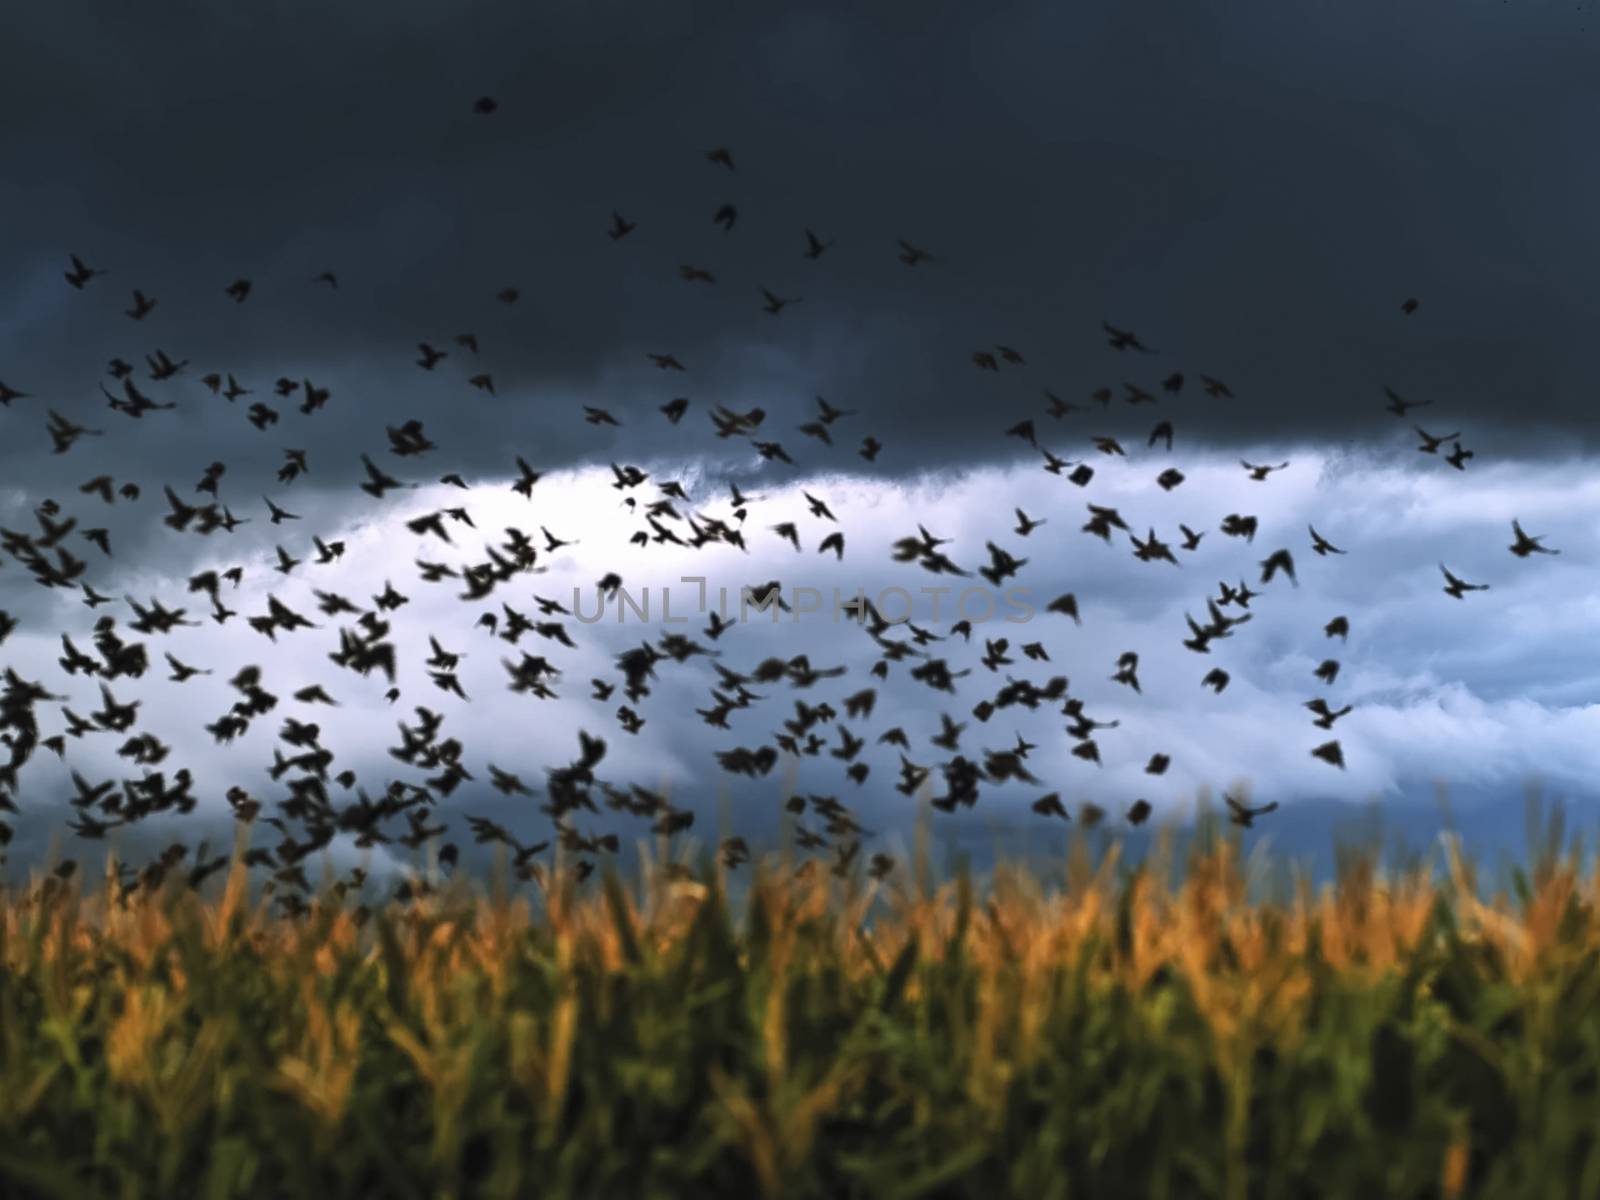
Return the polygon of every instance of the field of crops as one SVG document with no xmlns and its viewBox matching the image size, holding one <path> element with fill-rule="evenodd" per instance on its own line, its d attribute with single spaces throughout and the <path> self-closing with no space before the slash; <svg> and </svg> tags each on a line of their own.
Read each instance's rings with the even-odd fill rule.
<svg viewBox="0 0 1600 1200">
<path fill-rule="evenodd" d="M 568 1196 L 1487 1197 L 1600 1195 L 1600 879 L 1581 874 L 1577 856 L 1544 859 L 1506 895 L 1487 898 L 1459 856 L 1443 876 L 1388 875 L 1352 860 L 1335 888 L 1251 900 L 1236 842 L 1217 839 L 1133 871 L 1079 850 L 1052 879 L 1001 868 L 980 885 L 901 867 L 883 881 L 776 858 L 759 866 L 735 905 L 720 866 L 548 887 L 535 901 L 461 889 L 374 911 L 329 896 L 304 917 L 286 918 L 250 895 L 242 869 L 206 898 L 176 888 L 121 897 L 48 874 L 0 901 L 0 1195 L 27 1196 Z"/>
</svg>

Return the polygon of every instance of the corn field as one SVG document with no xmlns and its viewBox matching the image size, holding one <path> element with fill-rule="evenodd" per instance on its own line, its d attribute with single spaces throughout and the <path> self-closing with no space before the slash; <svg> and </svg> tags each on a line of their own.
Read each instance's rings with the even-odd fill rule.
<svg viewBox="0 0 1600 1200">
<path fill-rule="evenodd" d="M 1600 1195 L 1600 874 L 1584 874 L 1579 857 L 1545 859 L 1508 894 L 1487 896 L 1458 852 L 1440 874 L 1347 861 L 1336 884 L 1252 900 L 1236 840 L 1216 839 L 1163 866 L 1071 855 L 1056 879 L 1004 866 L 982 882 L 899 871 L 880 881 L 782 857 L 756 863 L 735 904 L 722 866 L 670 870 L 646 857 L 638 878 L 550 876 L 533 899 L 465 886 L 370 910 L 330 892 L 299 917 L 276 915 L 238 864 L 210 896 L 174 885 L 128 895 L 48 874 L 0 896 L 0 1193 L 7 1197 L 462 1196 L 678 1197 L 1483 1197 Z"/>
</svg>

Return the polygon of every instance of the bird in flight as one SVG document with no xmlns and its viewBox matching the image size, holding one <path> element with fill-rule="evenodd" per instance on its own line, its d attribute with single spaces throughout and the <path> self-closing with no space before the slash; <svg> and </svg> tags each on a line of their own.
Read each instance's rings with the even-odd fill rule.
<svg viewBox="0 0 1600 1200">
<path fill-rule="evenodd" d="M 1277 810 L 1279 804 L 1275 801 L 1261 806 L 1250 807 L 1229 792 L 1224 792 L 1223 797 L 1231 813 L 1230 819 L 1232 823 L 1243 828 L 1250 828 L 1256 818 Z"/>
<path fill-rule="evenodd" d="M 1445 442 L 1459 438 L 1459 433 L 1436 436 L 1430 434 L 1419 426 L 1413 424 L 1413 428 L 1422 440 L 1422 444 L 1417 448 L 1422 453 L 1437 453 L 1439 447 Z"/>
<path fill-rule="evenodd" d="M 1325 699 L 1319 697 L 1303 703 L 1316 717 L 1314 723 L 1323 729 L 1331 729 L 1335 721 L 1354 710 L 1351 705 L 1345 705 L 1342 709 L 1332 710 Z"/>
<path fill-rule="evenodd" d="M 1141 561 L 1150 562 L 1163 560 L 1175 565 L 1180 565 L 1168 545 L 1158 539 L 1153 528 L 1150 528 L 1146 541 L 1142 542 L 1135 535 L 1129 534 L 1130 540 L 1135 548 L 1134 555 Z"/>
<path fill-rule="evenodd" d="M 1262 569 L 1261 583 L 1269 583 L 1279 570 L 1286 574 L 1292 584 L 1298 586 L 1294 565 L 1290 552 L 1286 549 L 1280 549 L 1275 551 L 1259 564 Z"/>
<path fill-rule="evenodd" d="M 1330 553 L 1342 555 L 1347 552 L 1335 546 L 1320 535 L 1312 526 L 1308 525 L 1312 540 L 1312 548 L 1320 556 L 1324 556 Z"/>
<path fill-rule="evenodd" d="M 763 306 L 763 311 L 771 315 L 778 315 L 788 305 L 800 302 L 801 297 L 789 298 L 782 298 L 765 288 L 760 289 L 765 302 Z"/>
<path fill-rule="evenodd" d="M 1345 769 L 1345 763 L 1340 743 L 1336 740 L 1332 740 L 1315 747 L 1310 751 L 1311 755 L 1341 769 Z"/>
<path fill-rule="evenodd" d="M 1447 582 L 1443 590 L 1454 598 L 1463 598 L 1466 592 L 1471 591 L 1489 590 L 1490 585 L 1485 584 L 1481 585 L 1467 583 L 1456 576 L 1440 563 L 1440 570 L 1444 575 Z"/>
<path fill-rule="evenodd" d="M 1028 536 L 1036 528 L 1047 522 L 1047 519 L 1032 519 L 1020 508 L 1016 508 L 1015 513 L 1018 523 L 1014 530 L 1019 536 Z"/>
<path fill-rule="evenodd" d="M 1410 409 L 1432 405 L 1432 400 L 1416 401 L 1406 401 L 1391 388 L 1386 385 L 1383 389 L 1389 401 L 1386 411 L 1403 418 Z"/>
<path fill-rule="evenodd" d="M 1288 468 L 1289 462 L 1273 465 L 1257 465 L 1241 459 L 1241 464 L 1250 475 L 1251 479 L 1255 481 L 1265 481 L 1272 472 Z"/>
<path fill-rule="evenodd" d="M 71 267 L 65 274 L 66 281 L 74 288 L 80 290 L 96 276 L 106 274 L 106 270 L 88 267 L 77 255 L 70 255 Z"/>
<path fill-rule="evenodd" d="M 898 243 L 901 249 L 898 259 L 909 266 L 915 266 L 921 263 L 927 263 L 939 261 L 931 253 L 901 238 Z"/>
<path fill-rule="evenodd" d="M 1560 554 L 1559 550 L 1542 546 L 1543 535 L 1533 536 L 1526 534 L 1517 520 L 1513 519 L 1512 524 L 1516 541 L 1509 547 L 1511 553 L 1521 558 L 1527 558 L 1531 553 Z"/>
<path fill-rule="evenodd" d="M 1118 351 L 1130 349 L 1146 353 L 1156 353 L 1143 344 L 1135 332 L 1129 330 L 1121 329 L 1112 325 L 1103 319 L 1101 325 L 1103 330 L 1107 335 L 1108 344 Z"/>
</svg>

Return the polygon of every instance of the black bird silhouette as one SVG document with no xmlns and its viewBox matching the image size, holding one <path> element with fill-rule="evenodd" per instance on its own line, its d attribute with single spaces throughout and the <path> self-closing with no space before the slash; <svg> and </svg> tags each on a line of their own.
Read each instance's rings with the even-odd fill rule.
<svg viewBox="0 0 1600 1200">
<path fill-rule="evenodd" d="M 1231 812 L 1230 821 L 1243 828 L 1250 828 L 1257 817 L 1276 811 L 1279 804 L 1275 801 L 1261 806 L 1249 807 L 1245 803 L 1228 792 L 1223 792 L 1223 798 Z"/>
<path fill-rule="evenodd" d="M 636 223 L 625 220 L 620 213 L 613 211 L 611 215 L 611 224 L 607 234 L 613 241 L 623 239 L 636 228 Z"/>
<path fill-rule="evenodd" d="M 1235 537 L 1242 537 L 1246 540 L 1252 542 L 1258 527 L 1258 521 L 1256 517 L 1237 514 L 1228 514 L 1223 520 L 1219 528 L 1225 535 Z"/>
<path fill-rule="evenodd" d="M 1246 470 L 1254 481 L 1265 481 L 1270 473 L 1287 468 L 1289 462 L 1273 465 L 1256 465 L 1241 459 L 1241 464 Z"/>
<path fill-rule="evenodd" d="M 1292 557 L 1288 549 L 1280 549 L 1275 551 L 1259 564 L 1262 569 L 1261 583 L 1269 583 L 1279 570 L 1286 574 L 1292 584 L 1298 586 Z"/>
<path fill-rule="evenodd" d="M 1057 420 L 1074 412 L 1083 411 L 1080 407 L 1065 401 L 1060 397 L 1046 388 L 1044 394 L 1050 405 L 1048 415 Z"/>
<path fill-rule="evenodd" d="M 95 277 L 108 273 L 104 270 L 89 267 L 75 254 L 70 255 L 71 267 L 65 274 L 66 281 L 74 288 L 80 290 Z"/>
<path fill-rule="evenodd" d="M 497 111 L 498 105 L 496 99 L 490 96 L 482 96 L 473 103 L 473 111 L 477 114 L 488 115 Z"/>
<path fill-rule="evenodd" d="M 1310 751 L 1311 755 L 1341 769 L 1345 769 L 1345 764 L 1341 746 L 1337 740 L 1333 740 L 1315 747 Z"/>
<path fill-rule="evenodd" d="M 519 456 L 515 460 L 519 470 L 519 477 L 511 486 L 512 490 L 531 500 L 532 489 L 541 477 L 541 473 L 534 471 L 524 459 Z M 381 498 L 382 491 L 371 493 Z"/>
<path fill-rule="evenodd" d="M 301 519 L 299 515 L 287 511 L 278 506 L 269 498 L 262 496 L 268 508 L 270 521 L 273 525 L 277 525 L 286 520 L 297 520 Z"/>
<path fill-rule="evenodd" d="M 1455 598 L 1464 598 L 1465 593 L 1469 591 L 1489 590 L 1490 585 L 1480 585 L 1467 583 L 1450 572 L 1441 562 L 1440 569 L 1447 581 L 1443 591 Z"/>
<path fill-rule="evenodd" d="M 390 490 L 408 486 L 383 472 L 363 452 L 361 460 L 367 474 L 367 480 L 359 485 L 362 491 L 376 499 L 380 499 Z"/>
<path fill-rule="evenodd" d="M 1130 330 L 1119 329 L 1103 319 L 1101 325 L 1104 332 L 1108 335 L 1107 340 L 1109 345 L 1119 351 L 1131 349 L 1146 353 L 1156 353 L 1143 344 L 1135 333 Z"/>
<path fill-rule="evenodd" d="M 1064 820 L 1071 820 L 1070 815 L 1060 798 L 1059 793 L 1051 793 L 1033 802 L 1031 809 L 1036 813 L 1043 816 L 1057 816 Z"/>
<path fill-rule="evenodd" d="M 1527 558 L 1531 553 L 1560 554 L 1559 550 L 1545 547 L 1541 544 L 1543 535 L 1531 536 L 1525 533 L 1517 520 L 1513 519 L 1512 524 L 1516 541 L 1509 548 L 1511 553 L 1521 558 Z"/>
<path fill-rule="evenodd" d="M 771 530 L 790 542 L 798 553 L 801 549 L 797 528 L 793 522 L 784 522 L 771 526 Z"/>
<path fill-rule="evenodd" d="M 1409 410 L 1413 408 L 1428 406 L 1432 404 L 1432 400 L 1418 401 L 1406 401 L 1391 388 L 1386 385 L 1383 389 L 1389 402 L 1386 411 L 1400 417 L 1404 418 Z"/>
<path fill-rule="evenodd" d="M 822 241 L 812 230 L 808 228 L 803 231 L 807 242 L 807 248 L 805 252 L 805 257 L 812 260 L 819 259 L 825 251 L 833 245 L 833 241 Z"/>
<path fill-rule="evenodd" d="M 1426 453 L 1437 453 L 1439 446 L 1445 442 L 1459 438 L 1459 432 L 1436 437 L 1428 433 L 1419 426 L 1413 424 L 1413 428 L 1422 440 L 1423 444 L 1418 447 L 1419 451 Z"/>
<path fill-rule="evenodd" d="M 1348 552 L 1338 548 L 1318 534 L 1314 527 L 1308 525 L 1312 540 L 1312 548 L 1318 555 L 1323 556 L 1330 553 L 1343 555 Z"/>
<path fill-rule="evenodd" d="M 1154 529 L 1150 528 L 1146 541 L 1142 542 L 1134 535 L 1130 534 L 1130 540 L 1135 548 L 1135 557 L 1142 561 L 1149 562 L 1164 560 L 1174 565 L 1180 565 L 1168 545 L 1157 538 Z"/>
<path fill-rule="evenodd" d="M 1073 593 L 1067 593 L 1051 601 L 1045 611 L 1069 616 L 1076 624 L 1081 625 L 1082 623 L 1076 598 Z"/>
<path fill-rule="evenodd" d="M 1352 706 L 1348 704 L 1339 710 L 1332 710 L 1325 699 L 1319 697 L 1307 702 L 1302 705 L 1316 715 L 1315 725 L 1323 729 L 1331 729 L 1335 721 L 1353 710 Z"/>
</svg>

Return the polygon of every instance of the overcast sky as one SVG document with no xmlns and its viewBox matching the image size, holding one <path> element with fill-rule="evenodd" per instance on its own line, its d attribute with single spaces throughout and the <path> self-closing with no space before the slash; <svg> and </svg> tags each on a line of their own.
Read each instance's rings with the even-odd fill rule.
<svg viewBox="0 0 1600 1200">
<path fill-rule="evenodd" d="M 1198 790 L 1247 786 L 1279 829 L 1335 800 L 1426 807 L 1437 782 L 1521 825 L 1524 780 L 1587 800 L 1600 758 L 1595 389 L 1586 347 L 1596 323 L 1600 53 L 1585 5 L 1092 4 L 640 5 L 169 6 L 164 15 L 87 2 L 33 6 L 13 22 L 0 131 L 0 382 L 27 395 L 0 409 L 0 527 L 36 535 L 44 499 L 112 537 L 113 558 L 69 533 L 105 608 L 36 584 L 15 557 L 0 558 L 0 608 L 20 621 L 0 659 L 91 712 L 99 686 L 56 668 L 63 631 L 89 650 L 94 619 L 155 595 L 202 624 L 148 641 L 152 673 L 111 687 L 202 781 L 193 824 L 226 841 L 226 786 L 277 797 L 266 772 L 284 714 L 321 723 L 326 744 L 375 792 L 405 769 L 384 752 L 419 703 L 442 713 L 475 776 L 441 811 L 493 813 L 529 838 L 549 833 L 536 805 L 487 790 L 488 761 L 533 781 L 574 757 L 580 728 L 606 738 L 605 779 L 671 787 L 675 803 L 768 829 L 785 787 L 838 796 L 880 834 L 906 830 L 916 803 L 895 791 L 900 752 L 875 740 L 897 724 L 938 781 L 940 713 L 968 723 L 959 750 L 974 761 L 1025 736 L 1037 784 L 985 784 L 980 809 L 948 820 L 1028 830 L 1039 795 L 1187 814 Z M 888 555 L 921 522 L 968 571 L 986 563 L 988 541 L 1029 562 L 1008 586 L 1079 597 L 1083 626 L 1051 614 L 922 648 L 971 673 L 951 696 L 910 679 L 906 660 L 871 678 L 879 650 L 863 631 L 819 615 L 739 626 L 712 642 L 696 624 L 566 620 L 574 649 L 530 635 L 514 648 L 477 623 L 504 602 L 529 613 L 615 570 L 635 595 L 694 573 L 731 588 L 765 582 L 873 592 L 947 583 Z M 799 692 L 780 682 L 717 731 L 697 717 L 718 681 L 706 658 L 662 665 L 630 735 L 588 681 L 617 678 L 616 653 L 686 631 L 738 672 L 794 653 L 849 672 Z M 753 780 L 720 772 L 715 753 L 770 744 L 798 700 L 829 703 L 876 686 L 859 784 L 826 749 Z M 94 780 L 138 774 L 104 731 L 37 754 L 24 772 L 13 864 L 62 831 L 72 768 Z M 389 580 L 411 600 L 390 617 L 402 656 L 400 701 L 327 661 L 348 618 L 317 614 L 314 586 L 368 607 Z M 675 509 L 733 521 L 729 482 L 754 498 L 742 521 L 748 550 L 629 544 L 669 480 L 691 495 Z M 535 537 L 541 570 L 464 604 L 459 580 L 422 583 L 414 561 L 478 562 L 510 525 Z M 1096 721 L 1101 766 L 1074 757 L 1059 704 L 972 716 L 1007 677 L 1068 680 Z M 163 484 L 190 503 L 210 462 L 225 464 L 219 499 L 251 524 L 205 538 L 164 527 Z M 237 697 L 225 681 L 251 662 L 286 703 L 227 748 L 201 731 Z M 1206 536 L 1173 567 L 1081 531 L 1093 501 L 1177 547 L 1180 521 Z M 1252 619 L 1201 656 L 1180 645 L 1220 582 L 1257 586 Z M 511 694 L 502 662 L 528 650 L 559 666 L 558 701 Z M 220 627 L 184 581 L 237 563 L 246 574 Z M 271 643 L 244 625 L 272 593 L 320 623 Z M 766 413 L 755 439 L 780 442 L 793 465 L 760 459 L 749 436 L 716 437 L 715 406 Z M 105 404 L 114 356 L 163 410 L 133 421 Z M 430 684 L 427 634 L 463 658 L 464 703 Z M 1086 487 L 1045 472 L 1042 452 L 1005 431 L 1031 418 L 1040 448 L 1096 469 Z M 459 504 L 477 527 L 450 522 L 453 545 L 406 531 L 405 519 Z M 357 491 L 363 453 L 415 488 L 377 501 Z M 1473 451 L 1464 471 L 1418 449 L 1412 421 Z M 436 449 L 397 458 L 384 427 L 419 419 Z M 102 431 L 52 455 L 48 411 Z M 77 487 L 102 472 L 143 491 L 108 507 Z M 273 390 L 280 376 L 330 390 L 314 414 Z M 820 396 L 844 411 L 826 444 L 802 432 Z M 1260 584 L 1260 559 L 1291 549 L 1300 581 Z M 1301 705 L 1317 694 L 1354 710 L 1324 733 Z M 1513 517 L 1562 554 L 1511 556 Z M 144 358 L 160 349 L 188 364 L 174 380 L 151 382 Z M 162 649 L 216 674 L 168 685 Z M 1100 322 L 1136 330 L 1152 354 L 1112 349 Z M 288 694 L 316 681 L 341 707 L 304 711 Z M 527 500 L 509 490 L 519 454 L 544 475 Z M 1109 679 L 1127 650 L 1139 652 L 1141 695 Z M 72 253 L 105 272 L 78 291 L 62 279 Z M 229 403 L 200 379 L 231 372 L 252 394 Z M 1014 665 L 985 669 L 984 638 L 1009 637 Z M 1259 517 L 1252 543 L 1218 529 L 1229 512 Z M 984 371 L 971 358 L 1000 344 L 1026 360 Z M 307 450 L 309 474 L 280 483 L 285 448 Z M 316 565 L 311 535 L 347 543 L 338 564 Z M 1489 591 L 1445 596 L 1439 563 Z M 1342 772 L 1308 753 L 1331 736 L 1344 748 Z M 649 473 L 639 488 L 614 489 L 611 463 Z M 142 322 L 125 317 L 137 288 L 157 303 Z M 415 363 L 424 341 L 449 353 L 431 372 Z M 816 548 L 835 528 L 847 539 L 842 562 Z M 259 401 L 281 417 L 262 432 L 245 415 Z M 1426 405 L 1397 420 L 1385 388 Z M 1347 554 L 1313 555 L 1308 523 Z M 1176 429 L 1171 451 L 1146 439 L 1163 418 Z M 263 494 L 302 519 L 269 525 Z M 1289 467 L 1254 482 L 1238 459 Z M 810 515 L 802 492 L 825 499 L 838 523 Z M 1214 665 L 1230 673 L 1221 695 L 1198 683 Z M 657 410 L 679 396 L 690 405 L 677 425 Z M 44 736 L 63 724 L 54 703 L 40 706 Z M 1048 523 L 1017 536 L 1014 507 Z M 1342 664 L 1331 686 L 1311 674 L 1328 657 Z M 799 301 L 769 315 L 760 289 Z M 1154 752 L 1172 756 L 1166 776 L 1143 773 Z M 935 261 L 898 262 L 903 238 Z M 546 554 L 539 528 L 577 543 Z M 1047 390 L 1079 410 L 1048 416 Z M 304 563 L 277 574 L 277 544 Z M 770 527 L 795 522 L 799 553 Z M 607 237 L 614 209 L 637 228 Z M 1321 631 L 1343 613 L 1348 643 Z M 806 229 L 830 245 L 808 260 Z"/>
</svg>

